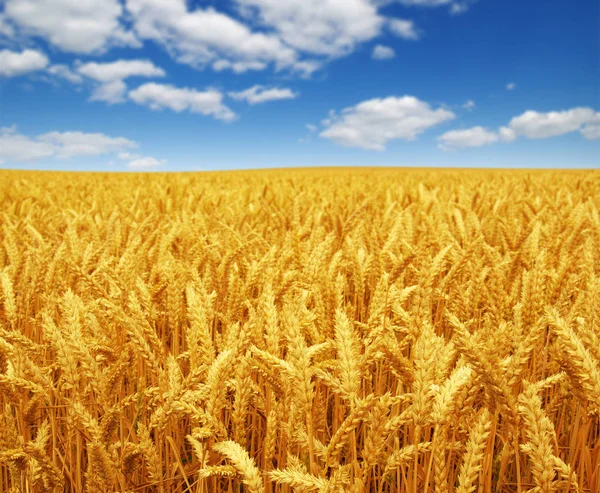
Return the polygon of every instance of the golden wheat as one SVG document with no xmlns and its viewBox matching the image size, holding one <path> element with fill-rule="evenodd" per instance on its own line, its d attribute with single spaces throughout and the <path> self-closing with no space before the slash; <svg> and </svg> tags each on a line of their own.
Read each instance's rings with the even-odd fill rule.
<svg viewBox="0 0 600 493">
<path fill-rule="evenodd" d="M 39 491 L 200 493 L 217 492 L 478 493 L 600 491 L 600 175 L 595 171 L 495 171 L 338 169 L 186 174 L 69 174 L 0 170 L 0 491 L 29 493 Z"/>
</svg>

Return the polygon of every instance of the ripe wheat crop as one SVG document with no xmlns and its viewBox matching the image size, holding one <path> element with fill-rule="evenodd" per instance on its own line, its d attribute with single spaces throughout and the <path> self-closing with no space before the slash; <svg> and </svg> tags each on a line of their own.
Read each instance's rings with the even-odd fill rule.
<svg viewBox="0 0 600 493">
<path fill-rule="evenodd" d="M 547 493 L 600 492 L 600 175 L 594 171 L 454 171 L 337 169 L 187 174 L 72 174 L 1 171 L 0 183 L 0 492 L 249 492 Z"/>
</svg>

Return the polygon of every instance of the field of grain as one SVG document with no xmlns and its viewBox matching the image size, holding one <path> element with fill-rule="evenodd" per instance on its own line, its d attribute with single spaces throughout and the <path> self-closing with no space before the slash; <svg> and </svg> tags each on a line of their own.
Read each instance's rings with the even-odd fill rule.
<svg viewBox="0 0 600 493">
<path fill-rule="evenodd" d="M 338 169 L 184 174 L 77 174 L 0 171 L 0 492 L 332 492 L 467 493 L 600 491 L 600 173 L 593 171 L 455 171 Z"/>
</svg>

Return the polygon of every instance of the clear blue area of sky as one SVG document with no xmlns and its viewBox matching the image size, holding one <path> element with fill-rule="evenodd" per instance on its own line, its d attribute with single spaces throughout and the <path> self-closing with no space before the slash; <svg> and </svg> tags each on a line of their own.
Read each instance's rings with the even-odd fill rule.
<svg viewBox="0 0 600 493">
<path fill-rule="evenodd" d="M 584 107 L 600 112 L 600 13 L 598 0 L 480 0 L 471 4 L 466 12 L 453 16 L 447 7 L 427 8 L 394 3 L 379 9 L 382 15 L 412 20 L 422 36 L 417 40 L 407 40 L 383 30 L 380 36 L 357 44 L 350 54 L 331 59 L 307 79 L 285 70 L 268 69 L 237 74 L 227 71 L 217 72 L 209 66 L 199 70 L 175 61 L 160 44 L 145 39 L 142 48 L 115 47 L 101 54 L 76 54 L 58 48 L 41 35 L 22 38 L 18 49 L 14 40 L 4 42 L 4 48 L 13 50 L 31 48 L 45 53 L 52 64 L 74 65 L 76 61 L 110 62 L 119 59 L 148 59 L 167 73 L 155 82 L 202 91 L 214 87 L 224 94 L 223 101 L 239 118 L 229 123 L 197 113 L 154 110 L 130 101 L 114 104 L 89 100 L 94 82 L 86 79 L 81 85 L 50 78 L 40 71 L 13 77 L 0 78 L 0 127 L 16 126 L 16 132 L 32 139 L 47 132 L 79 131 L 127 138 L 140 144 L 132 152 L 166 161 L 155 170 L 172 171 L 314 166 L 591 167 L 600 167 L 600 140 L 588 140 L 577 131 L 540 139 L 521 137 L 510 142 L 446 150 L 440 149 L 438 137 L 446 132 L 481 126 L 494 132 L 529 109 L 541 113 Z M 386 143 L 384 151 L 342 146 L 319 135 L 330 110 L 338 111 L 375 98 L 414 96 L 434 108 L 447 107 L 456 117 L 427 129 L 413 140 L 395 139 Z M 51 158 L 22 162 L 5 160 L 0 166 L 8 168 L 125 171 L 128 164 L 109 153 L 91 157 Z M 290 89 L 299 95 L 295 98 L 253 105 L 227 97 L 229 91 L 242 91 L 257 84 Z M 379 44 L 393 48 L 396 57 L 386 60 L 372 59 L 373 48 Z M 219 7 L 223 2 L 188 2 L 188 10 L 210 6 L 235 16 L 232 6 Z M 126 80 L 129 91 L 152 80 L 134 76 Z M 462 108 L 469 99 L 476 103 L 473 109 Z M 316 125 L 318 130 L 310 132 L 305 125 Z M 505 88 L 510 82 L 517 85 L 512 91 Z"/>
</svg>

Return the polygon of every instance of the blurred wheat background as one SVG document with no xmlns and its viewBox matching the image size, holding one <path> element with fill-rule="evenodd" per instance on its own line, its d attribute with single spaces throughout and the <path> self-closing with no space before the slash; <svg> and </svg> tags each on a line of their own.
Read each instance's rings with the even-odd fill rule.
<svg viewBox="0 0 600 493">
<path fill-rule="evenodd" d="M 467 493 L 600 491 L 600 175 L 593 171 L 454 171 L 340 169 L 181 174 L 73 174 L 0 171 L 0 491 L 7 492 L 332 492 Z"/>
</svg>

